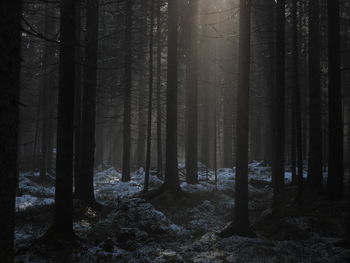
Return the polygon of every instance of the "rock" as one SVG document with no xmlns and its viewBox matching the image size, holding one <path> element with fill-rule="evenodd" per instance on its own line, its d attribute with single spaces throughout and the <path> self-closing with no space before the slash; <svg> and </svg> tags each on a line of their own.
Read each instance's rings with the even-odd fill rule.
<svg viewBox="0 0 350 263">
<path fill-rule="evenodd" d="M 158 263 L 183 263 L 185 262 L 181 255 L 180 256 L 177 252 L 170 250 L 164 250 L 166 251 L 161 251 L 155 261 Z"/>
</svg>

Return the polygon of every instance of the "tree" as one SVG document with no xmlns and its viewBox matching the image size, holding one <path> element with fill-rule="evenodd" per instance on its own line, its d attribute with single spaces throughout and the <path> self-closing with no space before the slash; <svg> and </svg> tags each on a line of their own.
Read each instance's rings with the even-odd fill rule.
<svg viewBox="0 0 350 263">
<path fill-rule="evenodd" d="M 232 88 L 228 86 L 224 88 L 224 113 L 223 122 L 224 120 L 223 135 L 223 166 L 226 168 L 232 168 L 233 166 L 233 111 L 232 107 L 233 93 Z"/>
<path fill-rule="evenodd" d="M 126 0 L 126 6 L 125 29 L 125 41 L 124 45 L 125 50 L 124 63 L 125 76 L 124 83 L 124 119 L 123 128 L 124 126 L 123 135 L 123 156 L 122 179 L 123 182 L 130 181 L 130 160 L 131 132 L 131 100 L 132 78 L 132 49 L 131 45 L 132 29 L 132 18 L 133 0 Z"/>
<path fill-rule="evenodd" d="M 74 238 L 73 227 L 73 202 L 72 198 L 73 178 L 73 142 L 74 130 L 73 126 L 74 120 L 74 106 L 75 84 L 75 72 L 76 34 L 75 29 L 76 17 L 76 2 L 69 0 L 61 0 L 60 6 L 61 10 L 60 24 L 61 36 L 60 42 L 59 81 L 58 109 L 57 138 L 56 167 L 55 201 L 54 222 L 53 234 L 56 238 L 64 240 L 71 240 Z"/>
<path fill-rule="evenodd" d="M 44 48 L 42 61 L 43 66 L 43 70 L 42 97 L 42 130 L 41 153 L 40 178 L 45 181 L 47 172 L 52 168 L 52 156 L 53 148 L 52 150 L 53 130 L 53 118 L 54 120 L 53 111 L 53 100 L 54 96 L 53 89 L 53 85 L 50 74 L 54 67 L 55 57 L 55 47 L 52 46 L 52 44 L 44 40 Z M 45 36 L 51 36 L 56 30 L 55 22 L 51 20 L 54 15 L 54 8 L 49 8 L 48 4 L 46 4 L 45 16 L 44 33 Z"/>
<path fill-rule="evenodd" d="M 163 167 L 162 148 L 162 118 L 161 95 L 161 73 L 162 75 L 161 66 L 162 45 L 161 34 L 161 0 L 158 0 L 157 3 L 157 85 L 157 96 L 156 94 L 157 100 L 157 157 L 158 175 L 161 179 Z"/>
<path fill-rule="evenodd" d="M 239 30 L 240 34 L 239 43 L 239 62 L 238 83 L 237 106 L 237 146 L 236 150 L 237 155 L 236 168 L 235 201 L 234 216 L 233 221 L 228 228 L 224 229 L 218 236 L 225 237 L 235 234 L 243 236 L 252 236 L 254 235 L 250 227 L 248 207 L 248 160 L 249 108 L 250 66 L 250 36 L 251 14 L 251 0 L 240 0 L 240 15 Z"/>
<path fill-rule="evenodd" d="M 285 0 L 278 0 L 276 7 L 276 27 L 277 25 L 276 34 L 276 85 L 274 95 L 274 118 L 273 122 L 274 130 L 274 138 L 275 138 L 273 147 L 274 149 L 272 167 L 272 174 L 274 186 L 273 210 L 275 214 L 280 214 L 283 212 L 284 200 L 284 165 L 285 143 L 285 70 Z"/>
<path fill-rule="evenodd" d="M 167 106 L 166 129 L 166 152 L 165 175 L 164 182 L 160 190 L 168 190 L 174 193 L 176 193 L 180 191 L 178 171 L 177 150 L 177 88 L 178 74 L 177 69 L 178 61 L 177 57 L 178 19 L 178 2 L 170 0 L 168 2 L 168 50 L 167 85 Z"/>
<path fill-rule="evenodd" d="M 294 160 L 293 162 L 297 169 L 296 179 L 298 184 L 298 194 L 297 198 L 299 201 L 302 199 L 303 175 L 303 168 L 302 145 L 302 129 L 301 116 L 300 93 L 299 66 L 299 53 L 298 30 L 298 0 L 293 0 L 292 6 L 293 28 L 293 65 L 293 79 L 294 83 L 292 98 L 293 102 L 292 103 L 293 118 L 292 131 L 295 137 L 295 146 L 293 150 L 293 156 Z"/>
<path fill-rule="evenodd" d="M 13 262 L 14 258 L 15 203 L 16 186 L 18 169 L 17 170 L 18 134 L 19 104 L 20 52 L 21 46 L 21 24 L 22 0 L 10 0 L 8 1 L 1 1 L 0 6 L 1 13 L 0 20 L 0 81 L 1 85 L 0 94 L 0 164 L 1 171 L 0 180 L 0 223 L 2 227 L 0 234 L 0 257 L 3 263 L 8 263 Z"/>
<path fill-rule="evenodd" d="M 339 0 L 328 0 L 328 113 L 329 117 L 328 138 L 329 145 L 328 164 L 328 170 L 327 193 L 330 199 L 339 199 L 343 197 L 344 193 L 344 181 L 343 146 L 343 129 L 342 106 L 341 72 L 340 69 L 340 19 Z"/>
<path fill-rule="evenodd" d="M 79 181 L 80 159 L 81 147 L 82 115 L 82 94 L 83 90 L 82 85 L 83 54 L 83 49 L 80 45 L 82 39 L 82 0 L 76 0 L 76 23 L 75 27 L 76 37 L 76 42 L 80 44 L 76 45 L 76 61 L 75 68 L 76 66 L 75 79 L 75 109 L 74 124 L 75 126 L 74 143 L 74 187 L 76 193 L 79 188 Z"/>
<path fill-rule="evenodd" d="M 187 91 L 186 102 L 186 116 L 187 122 L 186 129 L 187 127 L 186 138 L 186 179 L 187 183 L 194 184 L 198 182 L 198 171 L 197 167 L 198 157 L 198 98 L 198 46 L 197 48 L 198 40 L 198 29 L 197 25 L 198 21 L 198 0 L 190 0 L 188 4 L 188 10 L 187 45 L 187 57 L 186 80 L 186 87 Z"/>
<path fill-rule="evenodd" d="M 86 205 L 93 205 L 96 203 L 94 193 L 93 177 L 94 173 L 95 140 L 96 107 L 97 70 L 98 33 L 99 1 L 97 0 L 87 0 L 86 31 L 86 45 L 85 49 L 84 78 L 82 114 L 82 119 L 80 135 L 81 136 L 78 151 L 80 151 L 79 156 L 82 161 L 79 162 L 79 168 L 78 173 L 75 178 L 77 180 L 75 192 L 77 198 L 81 200 Z"/>
<path fill-rule="evenodd" d="M 154 1 L 156 0 L 151 0 L 150 30 L 149 37 L 150 38 L 149 45 L 149 88 L 148 109 L 148 113 L 147 136 L 147 141 L 146 145 L 147 149 L 146 152 L 145 179 L 144 190 L 147 191 L 149 186 L 149 177 L 151 158 L 151 151 L 152 129 L 152 113 L 153 105 L 152 103 L 153 97 L 153 53 L 154 39 L 153 35 L 154 23 L 154 9 L 155 5 Z"/>
<path fill-rule="evenodd" d="M 309 160 L 308 181 L 308 185 L 314 190 L 321 192 L 323 187 L 322 176 L 322 117 L 321 81 L 320 70 L 320 41 L 319 18 L 319 0 L 309 1 Z"/>
</svg>

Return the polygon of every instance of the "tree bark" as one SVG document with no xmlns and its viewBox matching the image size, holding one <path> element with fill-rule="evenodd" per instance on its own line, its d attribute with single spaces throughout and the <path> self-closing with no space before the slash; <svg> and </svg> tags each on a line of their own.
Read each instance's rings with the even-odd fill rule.
<svg viewBox="0 0 350 263">
<path fill-rule="evenodd" d="M 318 192 L 322 192 L 323 185 L 322 178 L 322 141 L 322 107 L 320 75 L 320 51 L 319 8 L 319 0 L 311 0 L 309 3 L 309 160 L 308 183 L 310 188 Z"/>
<path fill-rule="evenodd" d="M 273 148 L 274 148 L 272 168 L 272 174 L 274 185 L 273 212 L 278 215 L 283 213 L 285 195 L 284 197 L 284 165 L 285 143 L 285 0 L 277 0 L 276 23 L 277 28 L 276 33 L 276 84 L 274 98 L 275 105 L 274 112 L 274 135 Z"/>
<path fill-rule="evenodd" d="M 60 24 L 61 36 L 60 51 L 59 74 L 58 116 L 57 133 L 56 175 L 55 196 L 54 227 L 54 234 L 58 239 L 67 240 L 71 240 L 74 238 L 73 227 L 73 203 L 72 199 L 73 177 L 73 142 L 74 130 L 73 126 L 74 120 L 74 106 L 75 84 L 75 58 L 76 48 L 75 50 L 76 38 L 75 26 L 76 20 L 76 2 L 69 0 L 61 0 L 61 13 Z"/>
<path fill-rule="evenodd" d="M 329 135 L 328 139 L 329 141 L 328 174 L 327 189 L 327 193 L 330 199 L 339 199 L 343 197 L 344 193 L 344 175 L 343 152 L 343 128 L 342 105 L 341 75 L 340 66 L 340 19 L 339 0 L 328 0 L 328 79 L 328 100 L 329 130 L 328 128 Z"/>
<path fill-rule="evenodd" d="M 161 96 L 161 73 L 162 75 L 161 66 L 162 45 L 161 32 L 161 0 L 158 0 L 157 3 L 157 159 L 158 173 L 158 177 L 162 178 L 163 170 L 162 146 L 162 117 Z"/>
<path fill-rule="evenodd" d="M 187 121 L 186 144 L 186 179 L 187 183 L 194 184 L 198 182 L 198 170 L 197 166 L 198 158 L 198 96 L 198 32 L 198 0 L 190 0 L 188 4 L 188 10 L 187 45 L 187 54 L 186 83 L 187 87 L 186 102 L 186 117 Z"/>
<path fill-rule="evenodd" d="M 86 39 L 84 73 L 84 83 L 82 113 L 82 121 L 80 134 L 81 138 L 80 148 L 78 150 L 80 151 L 79 155 L 81 159 L 79 163 L 79 170 L 76 178 L 78 181 L 76 185 L 76 197 L 81 200 L 84 204 L 91 205 L 95 204 L 96 200 L 95 200 L 93 180 L 94 174 L 95 139 L 96 111 L 96 100 L 97 78 L 97 62 L 98 40 L 98 28 L 99 6 L 99 0 L 87 0 Z"/>
<path fill-rule="evenodd" d="M 132 50 L 131 46 L 132 36 L 132 18 L 133 0 L 126 0 L 126 9 L 125 38 L 125 55 L 124 60 L 125 66 L 125 70 L 124 106 L 124 111 L 123 150 L 123 156 L 122 179 L 123 182 L 130 181 L 131 178 L 130 173 L 130 158 L 131 136 L 131 100 L 132 78 Z"/>
<path fill-rule="evenodd" d="M 53 123 L 52 107 L 53 109 L 52 98 L 54 96 L 53 89 L 53 84 L 50 77 L 53 67 L 55 56 L 55 47 L 51 46 L 53 45 L 45 41 L 44 45 L 43 64 L 43 88 L 42 95 L 43 99 L 42 104 L 42 134 L 41 151 L 41 155 L 40 176 L 42 180 L 46 180 L 46 175 L 49 169 L 51 169 L 51 164 L 52 158 L 49 156 L 52 155 L 52 145 L 51 141 L 53 136 L 53 131 L 52 129 Z M 54 15 L 53 9 L 46 6 L 44 32 L 45 36 L 51 36 L 55 31 L 55 23 L 51 20 Z"/>
<path fill-rule="evenodd" d="M 163 190 L 168 190 L 175 193 L 180 191 L 178 171 L 177 148 L 177 88 L 178 74 L 177 70 L 178 62 L 177 58 L 178 24 L 178 1 L 168 0 L 168 56 L 167 79 L 167 107 L 166 130 L 166 153 L 165 176 L 164 183 L 162 187 Z"/>
<path fill-rule="evenodd" d="M 151 160 L 151 153 L 152 131 L 152 115 L 153 105 L 152 101 L 153 97 L 153 53 L 154 39 L 153 35 L 154 23 L 154 9 L 155 5 L 154 1 L 156 0 L 151 0 L 151 6 L 150 25 L 149 40 L 150 38 L 149 47 L 149 93 L 148 104 L 147 137 L 146 152 L 145 173 L 145 177 L 144 190 L 148 192 L 149 184 L 149 176 Z"/>
<path fill-rule="evenodd" d="M 15 215 L 15 199 L 18 169 L 17 165 L 18 159 L 18 133 L 19 111 L 19 84 L 20 73 L 21 23 L 22 1 L 17 0 L 0 1 L 0 8 L 1 12 L 0 19 L 0 81 L 1 85 L 0 94 L 0 165 L 1 172 L 0 179 L 0 223 L 1 227 L 0 236 L 0 257 L 2 262 L 6 263 L 10 263 L 14 261 L 14 245 Z"/>
<path fill-rule="evenodd" d="M 298 30 L 298 0 L 293 0 L 292 8 L 293 24 L 293 78 L 294 83 L 293 92 L 293 98 L 294 124 L 295 130 L 293 131 L 295 135 L 295 147 L 294 151 L 295 165 L 297 169 L 295 174 L 296 178 L 295 179 L 298 185 L 297 200 L 302 200 L 303 184 L 303 168 L 302 145 L 302 129 L 300 97 L 300 91 L 299 68 L 299 53 Z"/>
<path fill-rule="evenodd" d="M 253 234 L 251 228 L 250 229 L 248 206 L 248 152 L 249 130 L 249 100 L 250 78 L 250 62 L 251 50 L 250 46 L 251 4 L 251 0 L 240 0 L 240 21 L 239 30 L 240 34 L 239 43 L 239 63 L 238 82 L 237 105 L 237 152 L 236 173 L 235 196 L 235 201 L 234 216 L 232 224 L 227 229 L 220 233 L 220 236 L 225 237 L 235 234 L 243 236 L 252 236 Z"/>
</svg>

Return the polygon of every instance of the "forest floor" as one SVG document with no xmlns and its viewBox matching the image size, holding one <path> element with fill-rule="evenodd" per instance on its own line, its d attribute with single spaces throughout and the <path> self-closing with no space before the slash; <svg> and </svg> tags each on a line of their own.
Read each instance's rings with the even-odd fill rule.
<svg viewBox="0 0 350 263">
<path fill-rule="evenodd" d="M 17 197 L 16 247 L 17 251 L 16 262 L 30 263 L 53 262 L 100 262 L 181 263 L 269 262 L 350 262 L 350 251 L 339 246 L 345 233 L 347 204 L 345 201 L 331 202 L 321 196 L 306 195 L 304 203 L 300 205 L 295 204 L 296 187 L 290 184 L 291 174 L 286 171 L 287 199 L 285 215 L 278 219 L 273 217 L 270 210 L 272 198 L 271 169 L 256 161 L 249 166 L 249 185 L 250 197 L 249 201 L 250 219 L 257 238 L 244 238 L 237 236 L 226 238 L 220 238 L 215 234 L 231 221 L 234 204 L 234 194 L 235 172 L 231 169 L 218 169 L 216 186 L 214 182 L 214 173 L 202 168 L 199 174 L 200 183 L 196 185 L 185 184 L 181 166 L 180 171 L 182 181 L 181 187 L 185 194 L 180 199 L 166 193 L 147 201 L 140 196 L 144 173 L 142 168 L 133 174 L 131 182 L 125 183 L 120 182 L 121 174 L 112 167 L 101 167 L 96 171 L 95 184 L 97 200 L 104 205 L 102 210 L 97 212 L 91 209 L 84 209 L 75 201 L 75 219 L 74 228 L 79 239 L 73 243 L 42 242 L 38 241 L 52 223 L 54 184 L 53 179 L 44 186 L 39 184 L 38 174 L 33 172 L 21 174 L 20 179 L 21 196 Z M 151 174 L 151 188 L 157 189 L 163 182 Z"/>
</svg>

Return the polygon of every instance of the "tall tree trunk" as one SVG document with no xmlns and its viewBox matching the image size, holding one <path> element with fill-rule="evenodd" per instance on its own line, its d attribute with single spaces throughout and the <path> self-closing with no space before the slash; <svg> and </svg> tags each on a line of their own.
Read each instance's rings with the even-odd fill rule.
<svg viewBox="0 0 350 263">
<path fill-rule="evenodd" d="M 133 0 L 126 0 L 126 9 L 125 38 L 125 55 L 124 59 L 125 67 L 124 100 L 124 112 L 123 149 L 123 156 L 122 179 L 123 182 L 130 181 L 130 158 L 131 136 L 131 99 L 132 77 L 132 50 L 131 46 L 132 28 L 132 18 Z"/>
<path fill-rule="evenodd" d="M 329 78 L 328 85 L 329 129 L 329 150 L 328 171 L 327 192 L 330 199 L 339 199 L 343 197 L 344 193 L 344 181 L 343 146 L 343 129 L 342 106 L 341 76 L 340 65 L 340 19 L 339 0 L 328 0 L 328 70 Z"/>
<path fill-rule="evenodd" d="M 293 92 L 293 96 L 294 128 L 295 140 L 294 159 L 295 157 L 294 164 L 297 169 L 297 174 L 295 175 L 298 186 L 298 190 L 297 199 L 300 200 L 302 199 L 303 183 L 303 169 L 302 146 L 302 129 L 301 116 L 300 93 L 299 68 L 299 55 L 298 32 L 298 0 L 293 0 L 292 7 L 293 29 L 293 79 L 294 83 Z"/>
<path fill-rule="evenodd" d="M 137 168 L 144 167 L 145 157 L 145 152 L 146 134 L 145 129 L 146 131 L 146 112 L 145 114 L 146 102 L 145 98 L 146 94 L 145 87 L 144 83 L 146 82 L 145 66 L 140 69 L 140 74 L 138 78 L 138 125 L 137 123 L 138 129 L 137 141 L 136 154 L 135 152 L 136 158 L 136 162 Z M 142 58 L 142 64 L 144 63 L 146 64 L 145 58 Z M 143 41 L 146 41 L 146 38 L 144 38 Z"/>
<path fill-rule="evenodd" d="M 224 96 L 223 101 L 224 105 L 223 130 L 223 166 L 226 168 L 232 168 L 233 166 L 233 111 L 232 107 L 233 93 L 232 87 L 225 87 L 224 90 Z"/>
<path fill-rule="evenodd" d="M 79 182 L 80 156 L 81 150 L 80 152 L 80 147 L 83 142 L 81 137 L 82 125 L 82 98 L 83 94 L 82 83 L 82 77 L 83 51 L 82 47 L 80 46 L 82 35 L 81 25 L 82 23 L 82 4 L 81 0 L 77 0 L 76 3 L 76 26 L 75 24 L 76 42 L 80 44 L 75 46 L 76 50 L 76 62 L 75 66 L 76 70 L 75 75 L 75 108 L 74 125 L 75 129 L 74 140 L 74 186 L 75 192 L 77 191 Z"/>
<path fill-rule="evenodd" d="M 274 125 L 274 148 L 272 168 L 272 174 L 274 186 L 273 210 L 275 214 L 280 214 L 283 212 L 284 202 L 284 165 L 285 143 L 285 0 L 277 0 L 276 23 L 277 28 L 276 33 L 276 83 L 274 100 L 275 104 Z"/>
<path fill-rule="evenodd" d="M 40 176 L 42 180 L 46 180 L 46 175 L 49 169 L 51 168 L 49 163 L 50 159 L 49 155 L 52 154 L 52 150 L 50 141 L 52 140 L 52 124 L 53 120 L 52 111 L 53 104 L 52 103 L 53 91 L 52 82 L 50 76 L 54 62 L 55 52 L 55 48 L 51 45 L 45 41 L 44 47 L 43 62 L 43 81 L 42 98 L 43 96 L 42 105 L 42 118 L 43 116 L 42 125 L 41 160 L 40 171 Z M 55 25 L 53 22 L 52 18 L 54 15 L 53 9 L 46 6 L 44 32 L 45 36 L 49 36 L 55 32 Z"/>
<path fill-rule="evenodd" d="M 76 15 L 76 2 L 69 0 L 61 0 L 61 13 L 60 24 L 61 36 L 60 51 L 59 74 L 58 116 L 57 133 L 56 175 L 55 196 L 54 227 L 54 234 L 57 238 L 65 240 L 70 240 L 74 238 L 73 227 L 73 203 L 72 198 L 73 176 L 73 141 L 74 131 L 73 127 L 74 119 L 74 106 L 75 84 L 75 53 L 76 35 L 75 31 Z"/>
<path fill-rule="evenodd" d="M 80 151 L 79 156 L 84 162 L 79 162 L 79 170 L 76 178 L 78 182 L 76 185 L 76 197 L 88 205 L 94 205 L 96 201 L 95 201 L 93 180 L 94 170 L 95 142 L 96 110 L 97 69 L 98 34 L 99 0 L 87 0 L 86 38 L 84 73 L 84 85 L 83 96 L 81 133 L 80 131 L 81 141 L 79 151 Z"/>
<path fill-rule="evenodd" d="M 149 176 L 151 160 L 151 153 L 152 131 L 152 112 L 153 106 L 152 102 L 153 96 L 153 53 L 154 39 L 153 35 L 154 23 L 154 9 L 155 5 L 154 1 L 156 0 L 151 0 L 151 12 L 150 19 L 149 48 L 149 93 L 148 104 L 147 137 L 147 142 L 146 146 L 147 148 L 146 152 L 145 173 L 145 177 L 144 190 L 147 191 L 149 186 Z"/>
<path fill-rule="evenodd" d="M 162 178 L 163 169 L 162 146 L 162 117 L 161 96 L 161 73 L 162 75 L 161 66 L 162 45 L 161 34 L 161 0 L 158 0 L 157 3 L 157 161 L 158 173 L 158 177 Z"/>
<path fill-rule="evenodd" d="M 17 164 L 18 160 L 18 139 L 19 103 L 19 92 L 21 35 L 21 23 L 22 1 L 18 0 L 7 0 L 0 3 L 1 16 L 0 17 L 0 81 L 1 85 L 0 94 L 0 165 L 1 172 L 0 179 L 0 223 L 1 227 L 0 236 L 0 257 L 2 262 L 6 263 L 10 263 L 14 261 L 14 245 L 15 215 L 15 202 L 16 186 L 18 170 Z"/>
<path fill-rule="evenodd" d="M 177 148 L 177 88 L 178 74 L 177 70 L 178 62 L 177 58 L 178 24 L 178 1 L 168 0 L 168 56 L 167 79 L 167 107 L 166 130 L 166 153 L 165 176 L 164 183 L 161 190 L 168 190 L 174 193 L 179 192 L 180 190 L 178 171 Z"/>
<path fill-rule="evenodd" d="M 265 159 L 271 166 L 273 162 L 273 153 L 274 149 L 270 146 L 274 143 L 274 129 L 273 125 L 274 121 L 274 92 L 276 85 L 275 77 L 276 73 L 276 55 L 275 53 L 276 49 L 275 42 L 276 42 L 275 38 L 276 18 L 275 20 L 276 13 L 275 6 L 276 4 L 274 0 L 270 0 L 268 4 L 268 11 L 267 13 L 270 18 L 267 23 L 268 23 L 268 31 L 270 42 L 268 47 L 269 57 L 268 62 L 269 60 L 269 64 L 268 85 L 269 87 L 267 92 L 268 100 L 267 111 L 269 123 L 267 127 L 267 131 L 268 137 L 264 145 L 264 151 Z"/>
<path fill-rule="evenodd" d="M 239 43 L 239 62 L 238 83 L 237 106 L 237 154 L 236 173 L 235 196 L 235 201 L 234 216 L 232 224 L 220 234 L 223 237 L 235 234 L 243 236 L 252 236 L 253 234 L 251 228 L 250 229 L 248 206 L 248 157 L 249 125 L 249 110 L 250 68 L 250 40 L 251 8 L 251 0 L 240 0 L 240 23 L 239 30 L 240 34 Z"/>
<path fill-rule="evenodd" d="M 319 13 L 319 0 L 311 0 L 309 3 L 309 162 L 308 181 L 308 185 L 314 190 L 321 192 L 323 187 L 322 176 L 322 133 L 322 108 L 320 74 L 320 46 Z"/>
<path fill-rule="evenodd" d="M 198 0 L 190 0 L 188 6 L 188 16 L 187 39 L 188 43 L 187 50 L 187 63 L 186 76 L 187 80 L 186 109 L 187 128 L 186 139 L 186 179 L 187 183 L 194 184 L 198 182 L 198 171 L 197 167 L 198 157 L 198 101 L 198 93 L 198 38 Z"/>
<path fill-rule="evenodd" d="M 43 96 L 43 91 L 41 87 L 39 90 L 37 105 L 36 110 L 34 133 L 33 151 L 32 156 L 32 170 L 35 171 L 38 167 L 38 150 L 40 147 L 40 115 L 42 106 Z"/>
</svg>

